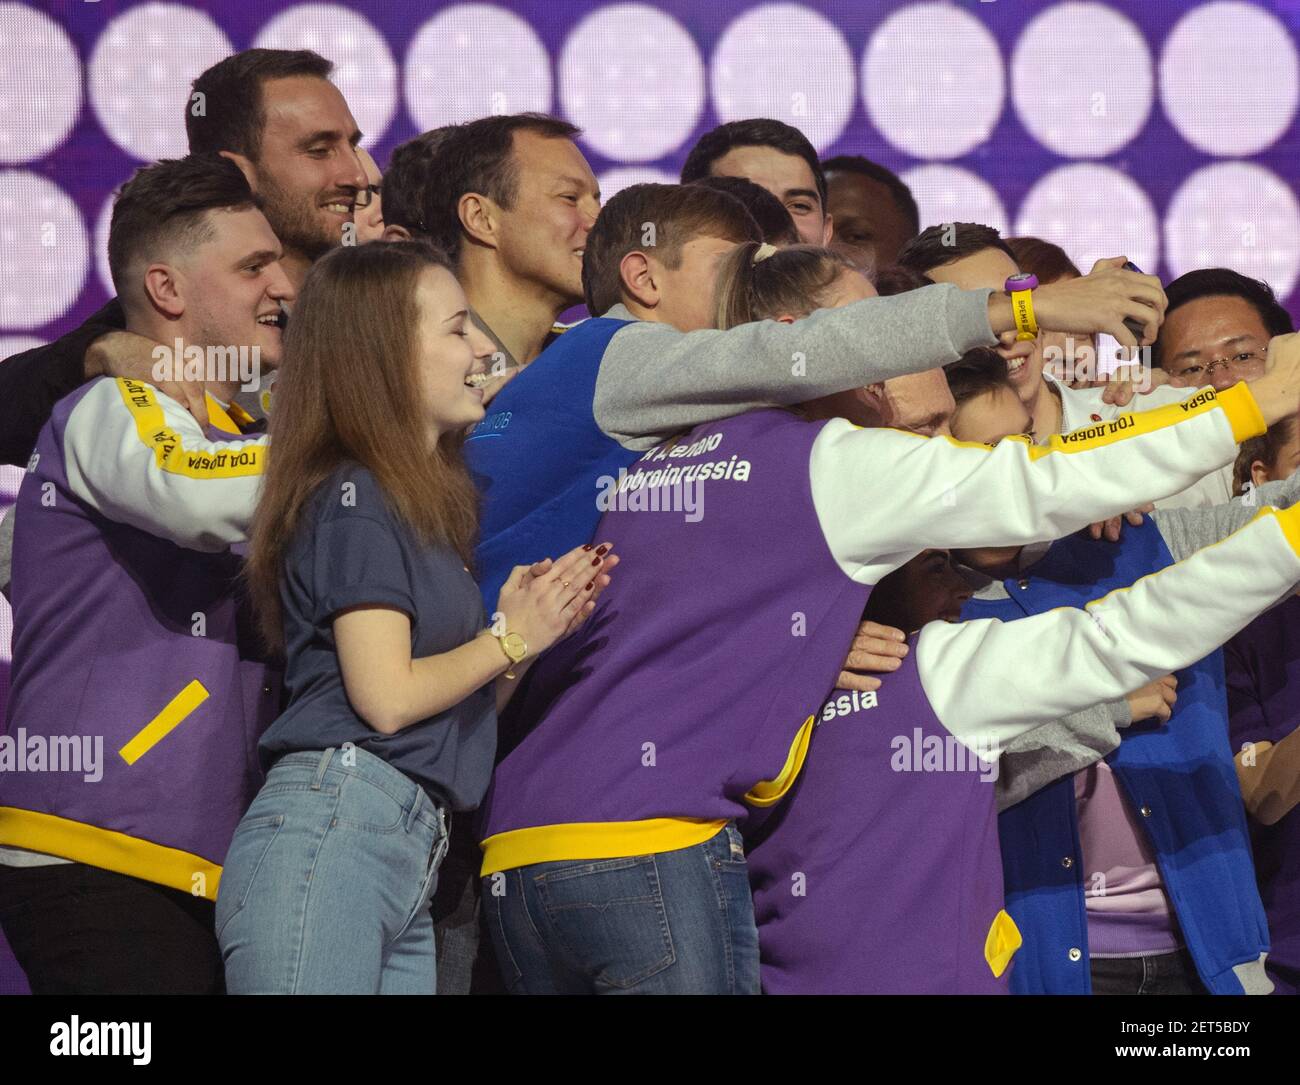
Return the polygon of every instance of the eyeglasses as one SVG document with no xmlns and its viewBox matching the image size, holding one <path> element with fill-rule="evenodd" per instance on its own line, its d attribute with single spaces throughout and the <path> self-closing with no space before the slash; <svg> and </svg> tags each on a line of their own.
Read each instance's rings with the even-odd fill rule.
<svg viewBox="0 0 1300 1085">
<path fill-rule="evenodd" d="M 1214 357 L 1208 364 L 1202 365 L 1197 364 L 1189 366 L 1171 375 L 1177 378 L 1198 378 L 1203 374 L 1208 377 L 1212 377 L 1216 369 L 1221 367 L 1236 375 L 1240 375 L 1248 371 L 1254 365 L 1264 360 L 1264 354 L 1258 351 L 1239 352 L 1231 358 Z"/>
<path fill-rule="evenodd" d="M 381 184 L 371 184 L 363 188 L 358 189 L 355 194 L 354 201 L 354 209 L 359 210 L 370 206 L 374 199 L 379 198 L 381 194 Z"/>
</svg>

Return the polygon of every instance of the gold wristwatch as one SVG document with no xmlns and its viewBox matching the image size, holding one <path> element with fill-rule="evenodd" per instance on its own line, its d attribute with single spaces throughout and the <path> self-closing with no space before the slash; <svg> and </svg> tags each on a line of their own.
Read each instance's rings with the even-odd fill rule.
<svg viewBox="0 0 1300 1085">
<path fill-rule="evenodd" d="M 490 630 L 510 662 L 504 676 L 509 679 L 515 679 L 514 667 L 523 661 L 528 652 L 527 645 L 521 634 L 508 632 L 500 635 Z"/>
</svg>

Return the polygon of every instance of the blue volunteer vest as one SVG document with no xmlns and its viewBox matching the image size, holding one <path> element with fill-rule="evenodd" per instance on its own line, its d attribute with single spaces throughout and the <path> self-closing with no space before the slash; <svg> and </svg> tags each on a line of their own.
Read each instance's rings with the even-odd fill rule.
<svg viewBox="0 0 1300 1085">
<path fill-rule="evenodd" d="M 514 566 L 555 557 L 591 540 L 602 513 L 597 501 L 602 476 L 616 478 L 620 468 L 628 468 L 642 454 L 626 449 L 601 431 L 594 417 L 595 386 L 603 355 L 613 335 L 631 322 L 598 317 L 581 322 L 555 340 L 493 399 L 488 413 L 473 429 L 464 444 L 466 462 L 482 497 L 480 541 L 475 554 L 476 571 L 488 613 L 494 612 L 500 589 Z"/>
<path fill-rule="evenodd" d="M 1266 919 L 1256 885 L 1247 825 L 1229 741 L 1222 651 L 1217 651 L 1178 673 L 1178 698 L 1171 720 L 1164 725 L 1136 724 L 1106 759 L 1147 834 L 1168 898 L 1202 982 L 1213 994 L 1243 993 L 1233 966 L 1257 960 L 1269 947 Z M 1007 907 L 1024 938 L 1011 979 L 1014 994 L 1091 994 L 1084 886 L 1072 777 L 1065 777 L 1001 814 L 999 821 Z M 1023 578 L 1006 580 L 1009 600 L 970 600 L 962 617 L 1014 619 L 1064 606 L 1080 607 L 1175 562 L 1156 524 L 1149 519 L 1140 528 L 1126 526 L 1119 544 L 1094 541 L 1082 533 L 1058 541 Z"/>
</svg>

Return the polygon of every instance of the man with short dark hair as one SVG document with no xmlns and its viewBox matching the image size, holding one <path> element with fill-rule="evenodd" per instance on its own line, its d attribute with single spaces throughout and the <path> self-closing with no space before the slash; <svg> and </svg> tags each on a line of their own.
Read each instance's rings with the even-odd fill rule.
<svg viewBox="0 0 1300 1085">
<path fill-rule="evenodd" d="M 452 258 L 473 318 L 499 349 L 489 370 L 494 379 L 485 386 L 485 402 L 522 367 L 530 363 L 559 331 L 555 323 L 562 312 L 581 302 L 582 249 L 600 208 L 598 182 L 574 140 L 579 130 L 570 123 L 537 113 L 487 117 L 422 135 L 395 149 L 385 186 L 388 237 L 425 236 Z"/>
<path fill-rule="evenodd" d="M 761 185 L 779 199 L 791 214 L 800 238 L 808 244 L 825 245 L 830 243 L 833 231 L 832 219 L 827 210 L 827 185 L 815 148 L 798 129 L 774 119 L 758 118 L 725 123 L 703 135 L 691 150 L 682 168 L 681 180 L 684 184 L 709 176 L 729 176 L 742 177 Z"/>
<path fill-rule="evenodd" d="M 697 186 L 633 185 L 607 203 L 589 236 L 581 274 L 592 317 L 561 337 L 504 390 L 466 441 L 466 457 L 485 497 L 477 559 L 481 587 L 489 604 L 512 567 L 538 553 L 561 553 L 590 540 L 599 518 L 597 479 L 627 467 L 646 449 L 683 429 L 764 406 L 790 405 L 944 364 L 1014 326 L 1009 298 L 986 291 L 963 292 L 945 284 L 820 312 L 791 326 L 766 321 L 715 332 L 704 312 L 714 286 L 701 286 L 699 270 L 741 241 L 758 237 L 752 218 L 728 195 Z M 1094 324 L 1123 336 L 1122 315 L 1146 313 L 1152 337 L 1164 299 L 1152 279 L 1106 265 L 1082 280 L 1040 288 L 1034 302 L 1042 326 L 1085 331 Z M 684 260 L 673 266 L 678 247 Z"/>
<path fill-rule="evenodd" d="M 333 65 L 312 51 L 252 49 L 225 58 L 199 76 L 186 115 L 191 151 L 214 151 L 234 160 L 263 201 L 264 214 L 284 248 L 283 269 L 296 289 L 316 256 L 352 237 L 354 208 L 369 185 L 356 151 L 361 135 L 342 95 L 327 78 Z M 125 331 L 125 314 L 115 298 L 76 329 L 49 344 L 20 353 L 0 364 L 0 463 L 24 464 L 55 403 L 85 382 L 103 374 L 151 381 L 153 343 Z M 207 421 L 202 388 L 194 382 L 174 381 L 160 387 L 186 404 L 202 424 Z"/>
<path fill-rule="evenodd" d="M 96 378 L 60 401 L 42 429 L 18 498 L 13 555 L 14 659 L 5 730 L 19 745 L 76 751 L 73 767 L 46 762 L 38 773 L 7 763 L 0 775 L 0 923 L 35 993 L 210 993 L 222 990 L 222 965 L 212 925 L 221 867 L 235 826 L 255 793 L 260 774 L 249 752 L 279 709 L 278 678 L 261 662 L 236 590 L 241 563 L 230 547 L 245 540 L 261 481 L 267 442 L 254 421 L 230 402 L 242 378 L 280 361 L 280 306 L 295 297 L 274 235 L 242 173 L 225 158 L 209 154 L 158 163 L 138 172 L 117 195 L 109 236 L 110 267 L 131 332 L 155 344 L 155 367 L 195 366 L 207 399 L 208 427 L 146 380 Z"/>
<path fill-rule="evenodd" d="M 1189 272 L 1172 281 L 1167 289 L 1169 323 L 1162 328 L 1152 351 L 1154 364 L 1164 369 L 1172 384 L 1182 387 L 1212 386 L 1221 390 L 1240 380 L 1250 380 L 1262 374 L 1267 344 L 1270 337 L 1294 330 L 1290 315 L 1277 299 L 1269 285 L 1226 268 L 1208 268 Z"/>
<path fill-rule="evenodd" d="M 892 171 L 862 156 L 840 155 L 821 163 L 827 182 L 827 210 L 835 224 L 835 245 L 840 248 L 858 265 L 873 264 L 880 267 L 895 263 L 905 243 L 920 232 L 919 213 L 916 201 L 907 185 Z"/>
<path fill-rule="evenodd" d="M 738 177 L 711 175 L 689 183 L 723 192 L 733 197 L 745 206 L 759 227 L 764 241 L 777 246 L 797 244 L 801 241 L 791 215 L 777 198 L 766 189 L 744 178 Z"/>
<path fill-rule="evenodd" d="M 1000 272 L 1014 274 L 1019 271 L 1012 251 L 997 229 L 978 223 L 952 222 L 929 227 L 907 242 L 898 255 L 897 264 L 933 278 L 930 273 L 936 268 L 947 267 L 959 261 L 972 261 L 962 266 L 971 268 L 973 274 L 994 275 Z M 1006 257 L 1006 262 L 997 260 L 997 252 Z M 977 257 L 982 261 L 977 265 L 973 262 Z"/>
<path fill-rule="evenodd" d="M 714 291 L 720 259 L 740 242 L 762 240 L 760 229 L 746 210 L 733 197 L 702 186 L 636 185 L 620 194 L 601 215 L 590 242 L 582 273 L 585 300 L 591 314 L 604 316 L 619 307 L 636 319 L 664 323 L 686 332 L 712 328 L 715 314 Z"/>
</svg>

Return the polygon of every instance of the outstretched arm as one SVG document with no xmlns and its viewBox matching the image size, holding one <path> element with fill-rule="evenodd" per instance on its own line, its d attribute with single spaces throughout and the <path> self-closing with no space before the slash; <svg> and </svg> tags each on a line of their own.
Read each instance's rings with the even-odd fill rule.
<svg viewBox="0 0 1300 1085">
<path fill-rule="evenodd" d="M 1000 748 L 1022 733 L 1091 705 L 1110 701 L 1160 676 L 1188 666 L 1225 642 L 1300 580 L 1300 506 L 1278 512 L 1267 507 L 1246 527 L 1226 540 L 1081 608 L 1065 608 L 1009 622 L 987 619 L 954 624 L 930 623 L 917 640 L 917 663 L 922 683 L 939 718 L 964 743 Z"/>
<path fill-rule="evenodd" d="M 1102 423 L 1070 434 L 1053 436 L 1049 445 L 1035 447 L 1022 438 L 1010 438 L 993 447 L 882 429 L 859 429 L 840 419 L 826 424 L 814 443 L 810 466 L 813 497 L 828 546 L 848 576 L 872 584 L 925 548 L 1012 546 L 1054 539 L 1148 501 L 1175 493 L 1235 457 L 1237 442 L 1264 431 L 1265 419 L 1251 391 L 1243 383 L 1216 395 L 1211 388 L 1188 401 Z"/>
</svg>

